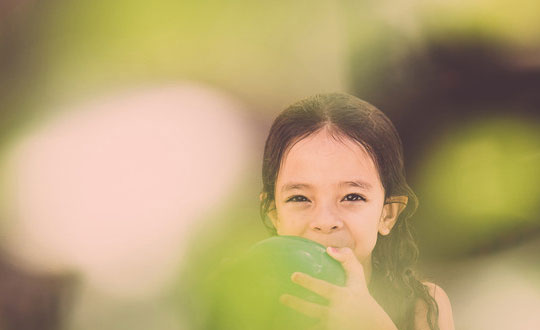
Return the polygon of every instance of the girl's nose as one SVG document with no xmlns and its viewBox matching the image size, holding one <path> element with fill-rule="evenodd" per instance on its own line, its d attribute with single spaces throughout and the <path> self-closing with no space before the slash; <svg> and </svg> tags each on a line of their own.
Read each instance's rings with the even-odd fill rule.
<svg viewBox="0 0 540 330">
<path fill-rule="evenodd" d="M 312 221 L 310 225 L 312 230 L 322 233 L 329 233 L 337 231 L 343 227 L 343 223 L 340 219 L 338 215 L 334 210 L 328 209 L 321 210 L 315 216 Z"/>
</svg>

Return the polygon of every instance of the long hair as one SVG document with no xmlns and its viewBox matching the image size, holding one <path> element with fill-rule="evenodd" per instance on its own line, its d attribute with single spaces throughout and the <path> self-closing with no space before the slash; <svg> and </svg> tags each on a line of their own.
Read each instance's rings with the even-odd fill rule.
<svg viewBox="0 0 540 330">
<path fill-rule="evenodd" d="M 408 196 L 408 205 L 400 215 L 390 234 L 386 236 L 379 235 L 372 255 L 373 275 L 369 287 L 370 293 L 388 314 L 399 329 L 414 329 L 415 305 L 418 300 L 425 302 L 428 311 L 427 320 L 432 330 L 438 330 L 438 307 L 427 287 L 418 278 L 413 269 L 418 257 L 418 250 L 411 233 L 409 219 L 416 209 L 418 204 L 417 197 L 407 183 L 405 178 L 402 143 L 394 126 L 384 113 L 368 103 L 348 94 L 338 93 L 316 95 L 293 104 L 280 113 L 273 123 L 266 141 L 263 158 L 262 175 L 263 186 L 260 213 L 264 224 L 273 235 L 278 235 L 267 214 L 275 208 L 275 185 L 285 152 L 297 142 L 326 126 L 335 133 L 340 133 L 361 144 L 368 152 L 373 159 L 384 187 L 385 199 L 391 196 Z"/>
</svg>

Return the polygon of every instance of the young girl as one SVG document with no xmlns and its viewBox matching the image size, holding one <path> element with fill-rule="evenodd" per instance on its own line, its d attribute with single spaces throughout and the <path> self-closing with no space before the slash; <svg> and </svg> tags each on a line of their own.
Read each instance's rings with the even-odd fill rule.
<svg viewBox="0 0 540 330">
<path fill-rule="evenodd" d="M 261 195 L 261 217 L 273 234 L 300 236 L 326 245 L 328 254 L 341 263 L 347 274 L 346 287 L 337 286 L 302 273 L 293 273 L 292 281 L 328 299 L 330 306 L 323 306 L 286 294 L 281 296 L 281 302 L 291 308 L 319 320 L 320 328 L 336 330 L 371 329 L 454 329 L 450 302 L 444 291 L 433 283 L 421 282 L 412 270 L 417 258 L 418 251 L 410 232 L 409 219 L 417 205 L 417 199 L 405 179 L 401 141 L 392 123 L 382 112 L 371 105 L 351 95 L 334 93 L 315 96 L 298 102 L 285 109 L 274 121 L 265 145 L 263 164 L 263 189 Z"/>
</svg>

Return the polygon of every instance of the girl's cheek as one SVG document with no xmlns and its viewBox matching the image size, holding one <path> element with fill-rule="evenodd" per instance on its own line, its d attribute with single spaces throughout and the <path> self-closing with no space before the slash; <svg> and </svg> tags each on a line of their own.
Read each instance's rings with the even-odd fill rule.
<svg viewBox="0 0 540 330">
<path fill-rule="evenodd" d="M 298 232 L 305 224 L 305 219 L 310 218 L 306 216 L 305 212 L 300 212 L 297 210 L 293 210 L 285 208 L 281 210 L 278 214 L 279 214 L 279 227 L 287 234 L 294 234 Z"/>
<path fill-rule="evenodd" d="M 356 244 L 355 253 L 358 259 L 360 260 L 364 260 L 370 256 L 374 249 L 376 241 L 376 236 L 374 239 L 370 237 L 359 241 L 357 239 Z"/>
</svg>

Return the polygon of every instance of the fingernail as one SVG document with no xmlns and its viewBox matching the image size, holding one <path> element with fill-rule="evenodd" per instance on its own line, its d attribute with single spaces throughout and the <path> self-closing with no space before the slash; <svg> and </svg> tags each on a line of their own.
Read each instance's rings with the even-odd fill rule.
<svg viewBox="0 0 540 330">
<path fill-rule="evenodd" d="M 337 253 L 339 252 L 338 248 L 334 247 L 329 247 L 327 248 L 328 252 L 333 253 Z"/>
</svg>

